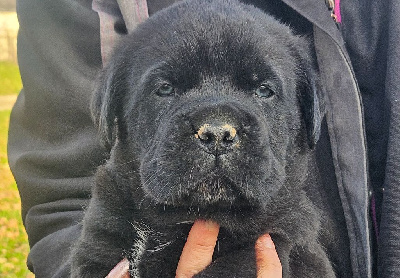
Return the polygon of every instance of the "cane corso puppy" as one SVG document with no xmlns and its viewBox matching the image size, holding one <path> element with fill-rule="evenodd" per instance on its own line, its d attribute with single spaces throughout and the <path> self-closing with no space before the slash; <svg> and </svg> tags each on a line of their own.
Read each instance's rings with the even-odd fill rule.
<svg viewBox="0 0 400 278">
<path fill-rule="evenodd" d="M 256 264 L 254 246 L 256 239 L 264 233 L 270 233 L 277 247 L 285 277 L 350 277 L 347 246 L 336 247 L 345 233 L 336 223 L 315 201 L 321 183 L 316 170 L 315 147 L 319 137 L 322 115 L 321 98 L 317 75 L 307 39 L 293 34 L 290 28 L 257 8 L 234 0 L 195 0 L 180 2 L 152 16 L 124 39 L 103 72 L 101 84 L 95 94 L 92 105 L 94 119 L 105 141 L 111 148 L 110 159 L 97 172 L 91 201 L 84 218 L 82 234 L 72 253 L 72 277 L 104 277 L 124 257 L 130 259 L 132 277 L 175 277 L 175 270 L 190 227 L 197 218 L 216 221 L 221 227 L 218 242 L 211 265 L 195 277 L 256 277 Z"/>
</svg>

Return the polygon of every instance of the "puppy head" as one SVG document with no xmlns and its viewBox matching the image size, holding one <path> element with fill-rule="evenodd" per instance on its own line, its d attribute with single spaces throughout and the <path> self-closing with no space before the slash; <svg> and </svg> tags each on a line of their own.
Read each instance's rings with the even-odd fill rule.
<svg viewBox="0 0 400 278">
<path fill-rule="evenodd" d="M 210 0 L 181 2 L 151 17 L 123 41 L 104 72 L 100 89 L 95 94 L 92 105 L 94 118 L 105 139 L 113 146 L 118 138 L 118 146 L 126 151 L 126 161 L 133 160 L 132 155 L 140 162 L 141 192 L 144 197 L 139 203 L 172 208 L 174 212 L 181 211 L 183 217 L 209 217 L 221 222 L 227 219 L 265 208 L 281 188 L 289 192 L 296 189 L 295 180 L 306 172 L 305 156 L 318 140 L 321 117 L 318 94 L 316 75 L 313 69 L 307 43 L 304 39 L 293 35 L 289 28 L 255 8 L 235 1 L 218 1 Z"/>
</svg>

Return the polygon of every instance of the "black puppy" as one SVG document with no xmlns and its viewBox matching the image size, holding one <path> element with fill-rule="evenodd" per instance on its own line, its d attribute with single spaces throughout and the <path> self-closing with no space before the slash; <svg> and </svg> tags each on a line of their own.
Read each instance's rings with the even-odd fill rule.
<svg viewBox="0 0 400 278">
<path fill-rule="evenodd" d="M 181 2 L 151 17 L 121 43 L 104 72 L 101 85 L 95 94 L 92 106 L 94 118 L 105 140 L 112 147 L 111 156 L 107 163 L 98 170 L 90 205 L 85 215 L 82 235 L 73 251 L 72 266 L 72 277 L 104 277 L 124 256 L 130 259 L 132 277 L 173 277 L 189 229 L 196 219 L 210 219 L 220 224 L 219 247 L 215 252 L 213 263 L 196 277 L 256 277 L 254 243 L 261 234 L 270 233 L 277 247 L 285 277 L 351 277 L 347 246 L 335 247 L 345 234 L 332 217 L 320 208 L 318 189 L 321 185 L 317 174 L 314 149 L 320 134 L 321 117 L 319 91 L 307 40 L 293 34 L 290 28 L 254 7 L 230 0 L 203 0 Z"/>
</svg>

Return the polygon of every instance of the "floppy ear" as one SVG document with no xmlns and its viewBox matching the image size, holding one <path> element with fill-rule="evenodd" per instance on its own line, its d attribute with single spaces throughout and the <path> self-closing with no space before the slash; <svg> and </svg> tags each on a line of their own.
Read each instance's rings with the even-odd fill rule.
<svg viewBox="0 0 400 278">
<path fill-rule="evenodd" d="M 307 48 L 306 51 L 297 52 L 300 64 L 299 72 L 300 80 L 297 87 L 301 112 L 304 120 L 307 133 L 307 139 L 309 147 L 312 148 L 315 146 L 319 139 L 321 131 L 321 124 L 324 112 L 323 104 L 323 100 L 321 97 L 321 88 L 319 84 L 319 79 L 317 73 L 312 64 L 312 60 Z"/>
<path fill-rule="evenodd" d="M 117 124 L 117 116 L 121 108 L 117 103 L 121 103 L 122 93 L 124 91 L 122 81 L 125 80 L 123 71 L 119 69 L 124 67 L 117 67 L 118 63 L 114 61 L 110 61 L 110 62 L 103 71 L 98 82 L 98 85 L 92 97 L 91 105 L 90 107 L 93 121 L 98 130 L 102 141 L 107 147 L 111 147 L 114 143 L 116 134 Z"/>
<path fill-rule="evenodd" d="M 300 106 L 304 119 L 307 132 L 307 139 L 309 147 L 312 148 L 315 146 L 319 139 L 321 130 L 321 124 L 323 116 L 323 112 L 321 109 L 321 101 L 318 93 L 319 87 L 313 78 L 308 72 L 308 77 L 306 83 L 303 83 L 300 89 Z"/>
</svg>

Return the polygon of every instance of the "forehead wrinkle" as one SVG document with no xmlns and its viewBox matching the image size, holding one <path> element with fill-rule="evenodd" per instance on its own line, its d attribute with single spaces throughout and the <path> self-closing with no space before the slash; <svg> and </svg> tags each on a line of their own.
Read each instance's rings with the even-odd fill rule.
<svg viewBox="0 0 400 278">
<path fill-rule="evenodd" d="M 284 39 L 268 32 L 263 32 L 263 35 L 254 39 L 254 36 L 251 42 L 242 38 L 233 38 L 220 33 L 217 40 L 206 41 L 206 38 L 210 38 L 210 34 L 197 37 L 192 34 L 188 35 L 189 39 L 183 35 L 182 40 L 177 40 L 173 52 L 165 53 L 164 62 L 159 63 L 148 70 L 146 77 L 157 74 L 174 79 L 178 83 L 184 83 L 186 79 L 191 80 L 197 79 L 196 84 L 206 77 L 214 77 L 220 80 L 224 79 L 233 81 L 233 85 L 244 88 L 254 86 L 261 82 L 272 79 L 284 83 L 283 77 L 289 81 L 296 78 L 290 73 L 296 65 L 293 60 L 284 42 L 278 48 L 275 44 Z M 240 80 L 241 75 L 245 74 L 246 78 Z M 251 77 L 255 75 L 259 76 L 258 80 Z M 253 84 L 242 84 L 247 83 L 253 82 Z M 219 33 L 224 32 L 220 30 Z M 287 72 L 289 68 L 289 75 Z"/>
<path fill-rule="evenodd" d="M 159 77 L 166 74 L 165 73 L 167 68 L 171 68 L 169 64 L 165 61 L 160 61 L 162 62 L 159 62 L 146 69 L 146 70 L 142 75 L 140 79 L 140 83 L 146 83 L 150 80 L 155 77 Z"/>
</svg>

